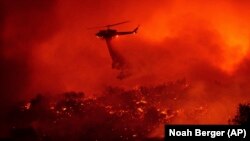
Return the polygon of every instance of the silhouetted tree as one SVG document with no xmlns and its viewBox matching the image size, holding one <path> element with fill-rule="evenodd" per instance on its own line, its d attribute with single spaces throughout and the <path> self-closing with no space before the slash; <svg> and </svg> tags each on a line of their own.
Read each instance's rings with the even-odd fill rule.
<svg viewBox="0 0 250 141">
<path fill-rule="evenodd" d="M 235 116 L 232 120 L 233 125 L 234 124 L 245 125 L 249 125 L 250 123 L 250 103 L 246 103 L 248 104 L 239 104 L 237 112 Z"/>
</svg>

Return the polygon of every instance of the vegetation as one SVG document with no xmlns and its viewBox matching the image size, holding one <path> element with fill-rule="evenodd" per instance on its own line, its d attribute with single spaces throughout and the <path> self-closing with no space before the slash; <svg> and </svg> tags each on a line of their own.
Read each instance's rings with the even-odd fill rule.
<svg viewBox="0 0 250 141">
<path fill-rule="evenodd" d="M 234 124 L 241 125 L 250 125 L 250 103 L 245 103 L 247 104 L 239 104 L 237 112 L 235 116 L 232 120 L 233 125 Z"/>
</svg>

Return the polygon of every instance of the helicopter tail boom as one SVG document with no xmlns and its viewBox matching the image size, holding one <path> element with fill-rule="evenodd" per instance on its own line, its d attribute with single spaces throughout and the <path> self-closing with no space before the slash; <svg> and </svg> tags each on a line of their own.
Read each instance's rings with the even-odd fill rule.
<svg viewBox="0 0 250 141">
<path fill-rule="evenodd" d="M 137 26 L 133 31 L 123 32 L 117 32 L 117 35 L 121 35 L 132 34 L 136 34 L 139 28 L 139 26 Z"/>
</svg>

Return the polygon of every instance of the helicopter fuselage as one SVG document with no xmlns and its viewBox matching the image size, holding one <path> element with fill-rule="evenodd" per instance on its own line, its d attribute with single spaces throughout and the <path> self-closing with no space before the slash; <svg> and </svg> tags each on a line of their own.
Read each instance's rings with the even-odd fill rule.
<svg viewBox="0 0 250 141">
<path fill-rule="evenodd" d="M 97 37 L 102 38 L 109 39 L 107 38 L 112 38 L 118 35 L 117 32 L 117 30 L 109 29 L 105 30 L 101 30 L 97 33 L 96 34 Z"/>
<path fill-rule="evenodd" d="M 96 35 L 98 38 L 109 39 L 113 39 L 111 38 L 116 37 L 120 35 L 135 34 L 137 31 L 139 27 L 139 26 L 137 27 L 133 30 L 132 31 L 118 32 L 117 30 L 111 29 L 101 30 L 97 33 L 96 34 Z"/>
</svg>

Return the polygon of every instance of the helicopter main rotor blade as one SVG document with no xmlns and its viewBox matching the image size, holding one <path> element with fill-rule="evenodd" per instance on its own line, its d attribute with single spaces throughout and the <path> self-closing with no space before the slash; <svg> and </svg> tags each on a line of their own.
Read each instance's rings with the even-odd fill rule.
<svg viewBox="0 0 250 141">
<path fill-rule="evenodd" d="M 126 21 L 117 23 L 114 24 L 106 25 L 106 27 L 109 27 L 118 25 L 123 24 L 130 22 L 131 21 Z"/>
<path fill-rule="evenodd" d="M 99 28 L 108 27 L 106 28 L 118 25 L 123 24 L 130 22 L 131 21 L 123 21 L 125 22 L 121 22 L 113 24 L 102 26 L 98 26 L 87 28 L 88 29 L 94 29 Z"/>
</svg>

